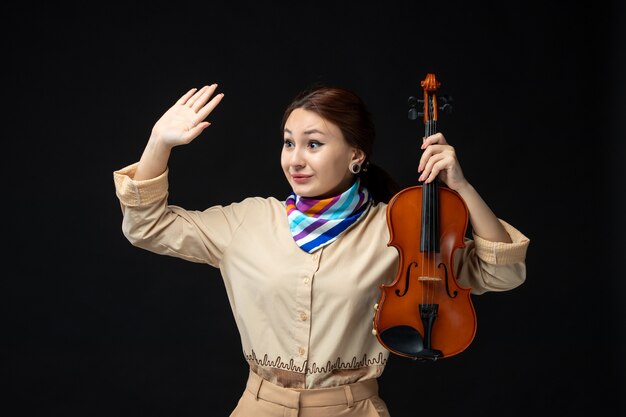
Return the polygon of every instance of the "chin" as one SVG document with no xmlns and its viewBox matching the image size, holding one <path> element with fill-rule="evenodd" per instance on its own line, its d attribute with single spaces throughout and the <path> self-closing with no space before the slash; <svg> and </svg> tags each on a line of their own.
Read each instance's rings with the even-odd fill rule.
<svg viewBox="0 0 626 417">
<path fill-rule="evenodd" d="M 294 193 L 301 197 L 320 199 L 323 199 L 333 197 L 340 192 L 335 193 L 333 192 L 337 190 L 321 189 L 314 184 L 299 184 L 290 182 L 291 187 Z"/>
<path fill-rule="evenodd" d="M 302 197 L 311 198 L 315 197 L 315 195 L 313 193 L 309 192 L 306 190 L 300 189 L 296 187 L 294 187 L 293 190 L 298 196 Z"/>
<path fill-rule="evenodd" d="M 311 187 L 292 186 L 292 189 L 298 196 L 308 198 L 318 198 L 319 200 L 321 194 L 316 190 L 309 188 Z"/>
</svg>

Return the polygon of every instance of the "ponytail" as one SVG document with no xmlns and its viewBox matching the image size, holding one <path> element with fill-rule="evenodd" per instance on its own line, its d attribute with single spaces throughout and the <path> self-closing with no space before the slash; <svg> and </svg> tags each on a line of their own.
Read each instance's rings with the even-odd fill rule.
<svg viewBox="0 0 626 417">
<path fill-rule="evenodd" d="M 368 189 L 373 199 L 376 203 L 380 202 L 384 203 L 388 203 L 393 196 L 402 189 L 389 173 L 379 166 L 372 163 L 369 163 L 366 170 L 362 171 L 358 174 L 361 180 L 361 185 Z"/>
</svg>

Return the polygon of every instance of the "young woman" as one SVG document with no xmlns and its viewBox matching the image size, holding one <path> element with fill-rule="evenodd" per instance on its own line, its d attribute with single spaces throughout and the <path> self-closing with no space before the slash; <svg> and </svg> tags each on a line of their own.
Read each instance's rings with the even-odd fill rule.
<svg viewBox="0 0 626 417">
<path fill-rule="evenodd" d="M 372 334 L 373 306 L 380 298 L 381 284 L 390 284 L 398 271 L 398 249 L 390 247 L 386 211 L 387 201 L 398 189 L 390 177 L 370 160 L 375 132 L 370 114 L 362 100 L 352 92 L 338 87 L 318 87 L 300 93 L 284 112 L 281 166 L 293 192 L 284 199 L 252 197 L 227 205 L 192 211 L 168 204 L 167 166 L 172 148 L 192 142 L 211 124 L 205 120 L 223 98 L 215 84 L 188 91 L 157 121 L 139 162 L 114 172 L 114 180 L 123 215 L 122 231 L 133 245 L 161 254 L 219 267 L 241 338 L 243 354 L 251 369 L 245 391 L 231 416 L 389 416 L 387 407 L 378 394 L 377 378 L 382 375 L 389 353 Z M 424 138 L 418 170 L 423 181 L 430 182 L 437 177 L 460 195 L 467 204 L 473 235 L 464 248 L 455 252 L 454 267 L 458 283 L 476 294 L 513 289 L 525 281 L 525 255 L 529 240 L 515 228 L 496 217 L 463 174 L 453 149 L 440 133 Z"/>
</svg>

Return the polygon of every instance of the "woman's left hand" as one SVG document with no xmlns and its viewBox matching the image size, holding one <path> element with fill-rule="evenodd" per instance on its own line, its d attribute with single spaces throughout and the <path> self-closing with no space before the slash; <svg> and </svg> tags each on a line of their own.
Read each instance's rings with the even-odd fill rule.
<svg viewBox="0 0 626 417">
<path fill-rule="evenodd" d="M 456 155 L 454 148 L 448 144 L 444 136 L 440 132 L 424 138 L 421 148 L 423 151 L 418 168 L 420 175 L 419 180 L 428 183 L 432 182 L 437 176 L 451 189 L 457 191 L 468 183 L 464 176 Z"/>
</svg>

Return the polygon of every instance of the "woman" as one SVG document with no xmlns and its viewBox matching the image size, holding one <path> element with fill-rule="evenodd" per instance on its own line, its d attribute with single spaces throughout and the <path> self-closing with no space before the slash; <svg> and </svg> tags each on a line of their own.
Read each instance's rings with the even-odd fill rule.
<svg viewBox="0 0 626 417">
<path fill-rule="evenodd" d="M 193 211 L 167 204 L 167 164 L 173 147 L 190 143 L 211 124 L 205 120 L 224 97 L 216 93 L 216 84 L 188 91 L 157 121 L 139 162 L 114 172 L 115 189 L 123 211 L 123 232 L 133 245 L 155 252 L 217 267 L 221 271 L 250 371 L 247 386 L 232 416 L 325 416 L 389 416 L 386 405 L 378 395 L 377 378 L 382 375 L 389 353 L 372 334 L 372 306 L 379 300 L 381 284 L 391 284 L 398 268 L 398 249 L 388 246 L 389 234 L 386 218 L 386 202 L 398 190 L 388 175 L 370 161 L 374 138 L 374 125 L 363 101 L 351 91 L 334 87 L 318 87 L 299 94 L 284 113 L 281 166 L 293 192 L 285 199 L 251 197 L 229 205 L 211 207 L 203 211 Z M 525 280 L 525 255 L 529 240 L 513 227 L 496 217 L 464 176 L 454 152 L 442 134 L 424 138 L 418 170 L 423 181 L 430 182 L 437 178 L 459 193 L 467 204 L 474 237 L 455 253 L 455 269 L 458 282 L 476 294 L 513 289 Z"/>
</svg>

